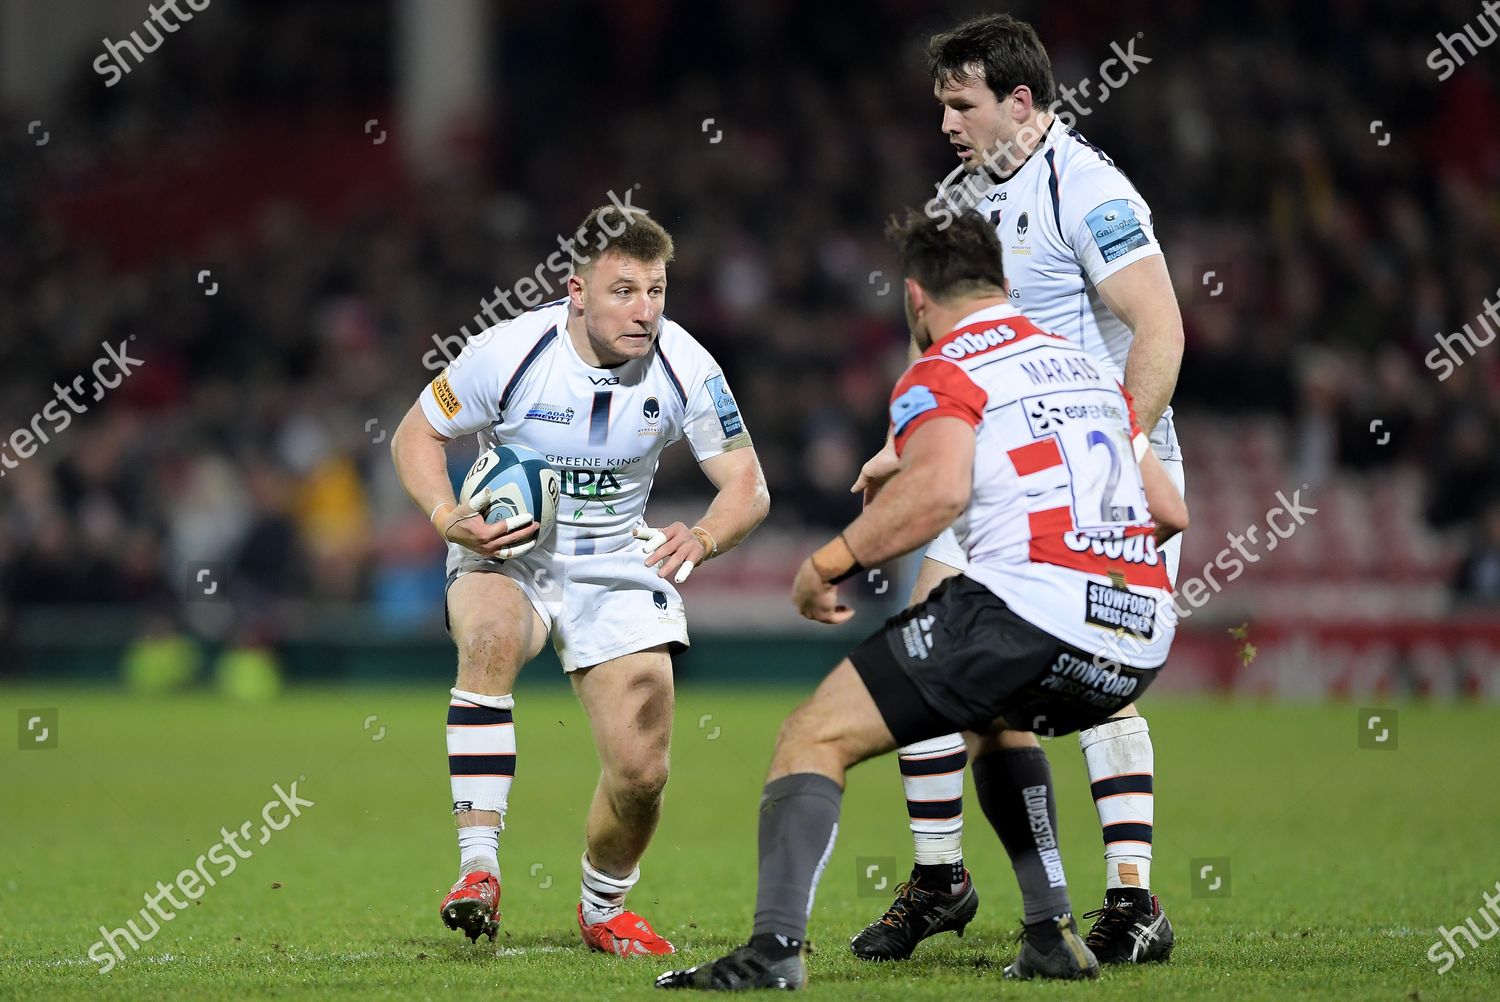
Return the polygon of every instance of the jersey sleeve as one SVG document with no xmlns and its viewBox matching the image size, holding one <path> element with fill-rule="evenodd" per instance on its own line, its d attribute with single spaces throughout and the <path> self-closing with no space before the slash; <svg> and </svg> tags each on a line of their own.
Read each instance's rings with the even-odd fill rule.
<svg viewBox="0 0 1500 1002">
<path fill-rule="evenodd" d="M 1117 383 L 1126 403 L 1129 422 L 1129 433 L 1136 462 L 1139 463 L 1150 448 L 1149 438 L 1143 430 L 1139 423 L 1132 395 L 1121 383 Z"/>
<path fill-rule="evenodd" d="M 1060 212 L 1062 233 L 1094 286 L 1135 261 L 1162 253 L 1155 234 L 1150 209 L 1123 173 L 1109 165 L 1102 163 L 1068 182 L 1062 193 L 1064 203 Z"/>
<path fill-rule="evenodd" d="M 461 355 L 440 373 L 424 390 L 419 399 L 424 414 L 437 432 L 450 439 L 478 431 L 494 422 L 499 417 L 505 350 L 508 346 L 504 344 L 506 333 L 502 329 L 475 350 Z"/>
<path fill-rule="evenodd" d="M 698 462 L 753 444 L 736 400 L 722 371 L 708 353 L 700 349 L 701 355 L 695 360 L 686 376 L 685 392 L 687 396 L 684 433 Z"/>
<path fill-rule="evenodd" d="M 923 358 L 914 363 L 893 390 L 890 408 L 892 434 L 896 452 L 900 456 L 912 434 L 925 423 L 939 417 L 959 417 L 976 429 L 981 423 L 989 397 L 959 366 L 943 358 Z"/>
</svg>

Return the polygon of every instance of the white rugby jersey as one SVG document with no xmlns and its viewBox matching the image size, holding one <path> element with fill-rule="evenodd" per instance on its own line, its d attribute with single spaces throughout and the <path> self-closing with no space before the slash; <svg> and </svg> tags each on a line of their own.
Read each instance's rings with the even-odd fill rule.
<svg viewBox="0 0 1500 1002">
<path fill-rule="evenodd" d="M 750 444 L 750 437 L 722 371 L 708 351 L 678 324 L 662 316 L 656 342 L 650 354 L 609 369 L 588 365 L 579 356 L 567 332 L 568 302 L 560 299 L 477 334 L 463 354 L 445 369 L 419 398 L 423 412 L 436 431 L 450 439 L 477 431 L 481 450 L 500 444 L 520 444 L 536 450 L 561 471 L 561 492 L 555 537 L 547 548 L 562 555 L 608 552 L 630 545 L 632 529 L 641 523 L 659 456 L 665 446 L 686 436 L 699 462 Z"/>
<path fill-rule="evenodd" d="M 953 208 L 972 207 L 995 225 L 1003 250 L 1003 269 L 1010 284 L 1012 304 L 1040 327 L 1080 345 L 1121 382 L 1133 335 L 1128 325 L 1107 308 L 1097 290 L 1098 283 L 1135 261 L 1163 253 L 1154 233 L 1151 211 L 1126 175 L 1103 152 L 1056 118 L 1026 162 L 1006 180 L 996 183 L 984 172 L 971 175 L 959 168 L 940 187 L 940 198 Z M 1181 459 L 1170 405 L 1149 438 L 1161 459 Z"/>
<path fill-rule="evenodd" d="M 969 561 L 965 573 L 1005 601 L 1019 616 L 1066 642 L 1140 668 L 1155 668 L 1165 661 L 1175 628 L 1166 560 L 1156 547 L 1138 459 L 1150 447 L 1136 420 L 1131 401 L 1113 372 L 1076 343 L 1043 331 L 1010 308 L 1001 305 L 973 313 L 914 362 L 894 389 L 891 406 L 892 433 L 898 456 L 916 429 L 936 417 L 957 416 L 976 428 L 972 499 L 952 528 Z M 1108 638 L 1122 631 L 1138 634 L 1140 643 L 1108 644 Z"/>
</svg>

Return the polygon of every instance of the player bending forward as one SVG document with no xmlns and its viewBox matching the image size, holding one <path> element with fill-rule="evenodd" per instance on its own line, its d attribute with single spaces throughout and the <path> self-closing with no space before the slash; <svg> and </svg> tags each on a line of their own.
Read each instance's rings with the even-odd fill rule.
<svg viewBox="0 0 1500 1002">
<path fill-rule="evenodd" d="M 495 935 L 500 915 L 499 837 L 517 762 L 512 683 L 549 637 L 588 716 L 602 768 L 588 816 L 577 922 L 589 948 L 620 955 L 672 953 L 674 947 L 624 904 L 658 820 L 666 780 L 673 705 L 671 654 L 689 644 L 683 608 L 672 582 L 743 540 L 765 518 L 769 503 L 762 471 L 725 378 L 709 352 L 662 313 L 673 240 L 642 211 L 604 207 L 588 215 L 577 242 L 588 254 L 567 282 L 567 297 L 502 324 L 439 376 L 406 415 L 393 441 L 394 461 L 406 489 L 448 544 L 446 613 L 459 658 L 447 719 L 449 770 L 460 852 L 460 878 L 440 907 L 444 923 L 470 936 Z M 562 490 L 555 535 L 539 548 L 530 514 L 491 525 L 454 498 L 443 449 L 454 437 L 478 432 L 481 448 L 516 442 L 541 452 L 560 471 Z M 697 526 L 647 530 L 642 517 L 662 448 L 685 436 L 718 494 Z"/>
<path fill-rule="evenodd" d="M 1003 14 L 978 17 L 930 40 L 929 65 L 935 95 L 943 106 L 942 129 L 960 157 L 959 181 L 943 188 L 949 204 L 973 204 L 998 234 L 1013 306 L 1048 331 L 1082 346 L 1131 392 L 1153 449 L 1180 492 L 1183 487 L 1183 467 L 1169 403 L 1180 366 L 1183 338 L 1181 318 L 1147 204 L 1115 163 L 1051 111 L 1056 89 L 1047 52 L 1031 26 Z M 1079 734 L 1104 842 L 1107 892 L 1086 941 L 1102 963 L 1166 961 L 1173 947 L 1173 930 L 1150 886 L 1154 816 L 1154 749 L 1146 721 L 1131 704 Z M 852 952 L 865 959 L 889 960 L 907 957 L 922 939 L 949 929 L 961 931 L 977 910 L 978 898 L 962 859 L 964 744 L 955 733 L 900 749 L 899 761 L 915 848 L 914 873 L 885 914 L 852 939 Z M 968 556 L 947 531 L 927 550 L 911 601 L 920 602 L 941 579 L 964 571 Z M 888 449 L 868 464 L 856 489 L 895 466 Z M 1174 577 L 1181 541 L 1175 539 L 1162 552 Z"/>
<path fill-rule="evenodd" d="M 1128 394 L 1090 352 L 1035 326 L 1009 304 L 996 234 L 986 221 L 968 211 L 943 230 L 937 221 L 914 213 L 895 229 L 903 262 L 908 323 L 922 353 L 895 387 L 889 412 L 900 468 L 849 528 L 803 563 L 794 584 L 794 602 L 807 618 L 839 624 L 854 613 L 837 602 L 836 583 L 923 545 L 951 524 L 970 557 L 966 571 L 940 583 L 924 601 L 891 619 L 843 661 L 782 725 L 760 807 L 758 888 L 754 930 L 749 942 L 724 958 L 657 978 L 659 988 L 801 988 L 807 979 L 802 952 L 816 882 L 832 851 L 846 769 L 898 746 L 952 732 L 966 732 L 983 809 L 1009 854 L 1024 899 L 1024 943 L 1007 977 L 1097 977 L 1099 964 L 1076 931 L 1060 858 L 1050 768 L 1032 732 L 1069 733 L 1104 720 L 1144 692 L 1167 655 L 1175 625 L 1166 612 L 1172 585 L 1157 545 L 1187 525 L 1186 507 L 1137 424 Z M 1104 667 L 1101 620 L 1123 615 L 1146 643 L 1132 646 L 1131 662 Z"/>
</svg>

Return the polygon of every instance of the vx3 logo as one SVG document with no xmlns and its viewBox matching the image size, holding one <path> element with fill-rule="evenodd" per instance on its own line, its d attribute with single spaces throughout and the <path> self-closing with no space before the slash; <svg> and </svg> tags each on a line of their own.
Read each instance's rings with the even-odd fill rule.
<svg viewBox="0 0 1500 1002">
<path fill-rule="evenodd" d="M 619 377 L 600 377 L 590 376 L 589 378 L 591 383 L 596 386 L 608 386 L 617 385 L 621 382 Z"/>
</svg>

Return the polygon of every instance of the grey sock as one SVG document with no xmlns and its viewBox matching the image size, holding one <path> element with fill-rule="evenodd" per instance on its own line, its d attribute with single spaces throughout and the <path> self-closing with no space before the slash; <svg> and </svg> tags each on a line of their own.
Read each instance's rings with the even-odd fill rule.
<svg viewBox="0 0 1500 1002">
<path fill-rule="evenodd" d="M 759 869 L 754 934 L 778 934 L 796 940 L 805 940 L 807 923 L 817 882 L 832 850 L 841 804 L 842 789 L 834 780 L 817 773 L 794 773 L 766 784 L 760 806 L 759 835 Z"/>
<path fill-rule="evenodd" d="M 983 811 L 1008 851 L 1022 893 L 1026 923 L 1032 923 L 1071 911 L 1056 833 L 1056 808 L 1048 759 L 1039 747 L 994 751 L 975 760 L 972 765 L 977 797 Z"/>
</svg>

